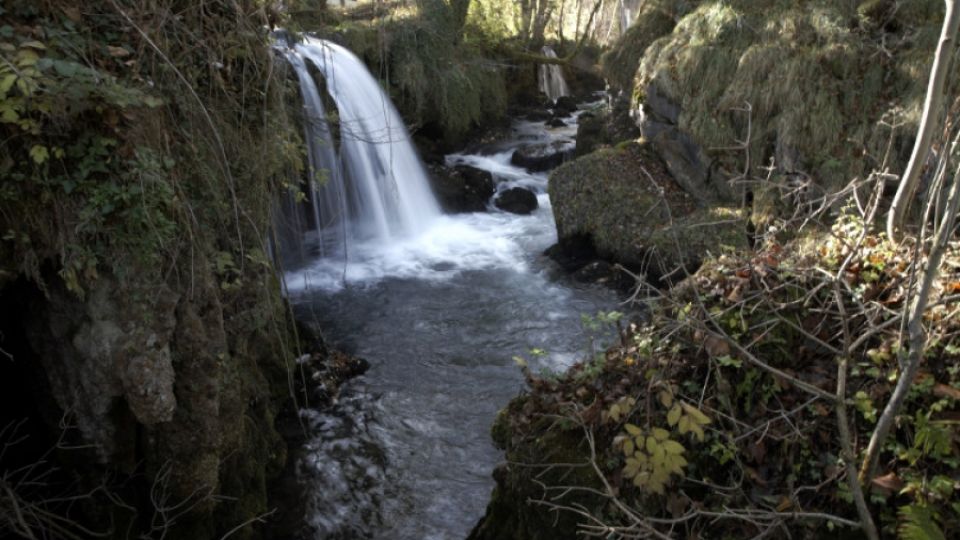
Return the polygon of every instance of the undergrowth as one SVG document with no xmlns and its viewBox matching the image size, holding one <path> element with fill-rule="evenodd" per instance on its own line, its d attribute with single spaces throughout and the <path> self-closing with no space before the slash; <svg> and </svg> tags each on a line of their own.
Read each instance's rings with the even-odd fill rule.
<svg viewBox="0 0 960 540">
<path fill-rule="evenodd" d="M 836 389 L 839 360 L 849 364 L 846 398 L 857 464 L 899 373 L 900 321 L 911 275 L 923 266 L 910 245 L 896 247 L 852 217 L 844 217 L 814 241 L 796 240 L 786 245 L 771 243 L 756 252 L 720 256 L 655 302 L 650 321 L 620 327 L 620 341 L 606 351 L 598 371 L 595 360 L 575 366 L 561 377 L 543 378 L 527 373 L 532 392 L 513 401 L 493 429 L 512 466 L 505 486 L 531 485 L 526 496 L 554 516 L 573 516 L 581 533 L 606 533 L 618 537 L 684 537 L 741 538 L 767 534 L 806 538 L 853 535 L 858 522 L 838 435 Z M 953 246 L 925 321 L 930 338 L 924 365 L 881 455 L 881 469 L 868 487 L 868 505 L 885 537 L 952 538 L 960 531 L 960 319 L 960 247 Z M 551 440 L 571 438 L 575 455 L 554 460 Z M 842 270 L 839 282 L 831 276 Z"/>
</svg>

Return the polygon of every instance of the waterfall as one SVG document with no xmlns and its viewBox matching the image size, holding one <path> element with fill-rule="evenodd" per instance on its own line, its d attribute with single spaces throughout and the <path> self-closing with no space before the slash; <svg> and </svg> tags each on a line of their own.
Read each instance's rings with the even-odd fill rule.
<svg viewBox="0 0 960 540">
<path fill-rule="evenodd" d="M 570 95 L 570 91 L 564 78 L 560 66 L 555 64 L 541 64 L 539 67 L 539 90 L 548 96 L 550 100 L 555 102 L 560 97 Z M 542 51 L 543 55 L 549 58 L 558 58 L 555 52 L 550 46 L 543 46 Z"/>
<path fill-rule="evenodd" d="M 430 189 L 425 170 L 415 150 L 402 120 L 389 98 L 361 61 L 348 50 L 332 42 L 306 37 L 291 48 L 282 49 L 297 75 L 304 104 L 309 185 L 306 191 L 310 210 L 305 217 L 316 235 L 321 256 L 348 257 L 351 245 L 363 242 L 385 243 L 423 231 L 441 212 Z M 339 144 L 329 121 L 321 91 L 311 69 L 319 73 L 336 108 Z"/>
</svg>

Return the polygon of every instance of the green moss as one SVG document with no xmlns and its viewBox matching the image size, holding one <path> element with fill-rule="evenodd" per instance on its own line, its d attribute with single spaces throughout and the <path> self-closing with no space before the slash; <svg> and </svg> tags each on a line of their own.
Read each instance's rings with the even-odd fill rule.
<svg viewBox="0 0 960 540">
<path fill-rule="evenodd" d="M 787 172 L 804 171 L 830 190 L 852 178 L 864 175 L 877 166 L 892 133 L 876 125 L 895 107 L 902 127 L 894 137 L 894 158 L 901 163 L 905 160 L 921 106 L 930 59 L 938 34 L 943 2 L 928 1 L 899 3 L 891 28 L 871 30 L 869 22 L 883 17 L 893 2 L 835 2 L 819 0 L 799 4 L 778 0 L 756 1 L 701 1 L 681 18 L 671 33 L 653 41 L 624 42 L 614 57 L 639 67 L 633 84 L 635 104 L 642 101 L 648 84 L 681 106 L 680 127 L 691 134 L 705 148 L 726 148 L 745 138 L 750 119 L 753 169 L 764 166 L 776 155 L 780 167 Z M 733 171 L 743 155 L 716 150 L 713 154 Z M 637 26 L 661 24 L 659 15 L 641 11 Z M 628 69 L 620 65 L 607 76 L 618 78 Z"/>
<path fill-rule="evenodd" d="M 668 34 L 673 28 L 675 24 L 674 3 L 663 0 L 645 2 L 641 5 L 636 24 L 630 27 L 611 49 L 601 57 L 601 68 L 605 76 L 614 88 L 622 90 L 629 90 L 632 86 L 632 81 L 638 64 L 647 46 L 659 37 Z"/>
<path fill-rule="evenodd" d="M 380 76 L 384 85 L 390 88 L 395 102 L 410 125 L 421 126 L 429 124 L 439 127 L 438 139 L 463 137 L 472 128 L 498 120 L 505 114 L 507 103 L 507 87 L 504 73 L 499 63 L 489 58 L 495 55 L 485 41 L 462 35 L 446 14 L 447 9 L 443 2 L 427 2 L 415 13 L 407 17 L 368 21 L 348 21 L 336 29 L 335 35 L 370 66 L 372 72 Z"/>
</svg>

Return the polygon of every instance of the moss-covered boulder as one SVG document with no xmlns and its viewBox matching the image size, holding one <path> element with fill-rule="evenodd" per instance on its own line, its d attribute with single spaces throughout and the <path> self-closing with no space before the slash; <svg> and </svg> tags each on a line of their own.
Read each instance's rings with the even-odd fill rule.
<svg viewBox="0 0 960 540">
<path fill-rule="evenodd" d="M 906 162 L 922 104 L 928 68 L 943 12 L 943 2 L 930 0 L 902 3 L 880 1 L 856 2 L 810 1 L 801 4 L 777 0 L 694 1 L 673 29 L 655 41 L 624 36 L 606 64 L 610 77 L 622 78 L 629 60 L 640 55 L 632 85 L 634 107 L 645 130 L 661 129 L 663 123 L 678 127 L 710 155 L 720 169 L 739 172 L 748 154 L 730 148 L 749 138 L 751 167 L 755 170 L 772 162 L 783 173 L 804 172 L 825 188 L 833 188 L 879 167 L 892 136 L 893 151 L 889 165 L 895 170 Z M 665 27 L 661 12 L 641 11 L 636 28 Z M 895 132 L 881 122 L 901 125 Z M 672 106 L 676 114 L 661 114 Z"/>
<path fill-rule="evenodd" d="M 745 229 L 737 211 L 729 208 L 704 209 L 672 179 L 665 165 L 649 143 L 629 142 L 615 148 L 603 149 L 565 164 L 552 173 L 549 183 L 549 191 L 561 246 L 588 238 L 599 256 L 645 272 L 650 280 L 656 282 L 678 270 L 688 272 L 696 269 L 706 252 L 720 250 L 722 246 L 743 247 L 746 242 Z"/>
<path fill-rule="evenodd" d="M 574 513 L 551 510 L 551 505 L 581 506 L 593 512 L 601 512 L 606 502 L 588 490 L 601 490 L 601 482 L 589 462 L 589 447 L 583 439 L 581 430 L 572 423 L 557 424 L 547 417 L 537 414 L 542 410 L 538 399 L 527 399 L 520 397 L 499 413 L 491 432 L 497 447 L 506 452 L 506 463 L 500 465 L 493 473 L 497 482 L 485 515 L 468 536 L 468 540 L 574 540 L 577 536 L 579 518 Z M 562 494 L 562 485 L 573 485 L 579 488 Z"/>
</svg>

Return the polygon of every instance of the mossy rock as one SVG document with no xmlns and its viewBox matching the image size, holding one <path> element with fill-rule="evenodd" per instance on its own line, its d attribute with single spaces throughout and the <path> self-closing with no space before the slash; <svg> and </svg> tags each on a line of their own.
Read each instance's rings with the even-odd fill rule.
<svg viewBox="0 0 960 540">
<path fill-rule="evenodd" d="M 640 108 L 651 88 L 680 107 L 677 126 L 705 149 L 730 148 L 745 138 L 750 128 L 751 166 L 756 177 L 760 168 L 773 163 L 781 173 L 805 173 L 825 189 L 834 191 L 856 176 L 862 177 L 878 166 L 892 137 L 892 170 L 902 169 L 908 157 L 925 90 L 926 77 L 942 14 L 942 2 L 906 2 L 890 23 L 890 2 L 875 0 L 860 3 L 821 1 L 804 2 L 803 6 L 778 0 L 703 1 L 682 17 L 670 33 L 651 42 L 637 41 L 631 54 L 641 55 L 633 85 L 633 108 Z M 743 169 L 744 152 L 713 150 L 712 159 L 730 171 Z M 661 15 L 642 11 L 637 25 L 660 24 Z M 897 122 L 902 126 L 894 133 L 879 122 Z M 889 55 L 874 54 L 883 42 Z"/>
<path fill-rule="evenodd" d="M 658 38 L 668 34 L 672 31 L 676 23 L 675 17 L 676 3 L 661 0 L 643 2 L 635 22 L 621 37 L 608 52 L 601 57 L 601 69 L 614 91 L 629 91 L 632 87 L 632 80 L 639 62 L 647 46 Z"/>
<path fill-rule="evenodd" d="M 692 196 L 681 189 L 668 173 L 664 164 L 650 144 L 640 142 L 626 142 L 615 148 L 603 149 L 563 165 L 550 176 L 549 187 L 560 243 L 578 238 L 589 238 L 600 256 L 646 273 L 650 281 L 657 282 L 678 269 L 688 272 L 694 271 L 707 252 L 719 250 L 723 246 L 740 249 L 746 245 L 745 225 L 738 210 L 727 208 L 701 209 Z"/>
<path fill-rule="evenodd" d="M 596 490 L 602 489 L 602 483 L 588 463 L 590 452 L 579 428 L 563 429 L 545 418 L 531 425 L 516 424 L 525 417 L 521 412 L 526 400 L 521 396 L 500 412 L 492 430 L 496 442 L 506 450 L 507 463 L 499 466 L 493 473 L 497 482 L 485 515 L 469 535 L 468 540 L 561 540 L 577 538 L 579 516 L 571 512 L 557 512 L 535 502 L 546 499 L 542 485 L 551 486 L 571 485 Z M 550 501 L 555 504 L 584 507 L 598 513 L 602 511 L 606 503 L 605 499 L 579 488 Z"/>
</svg>

